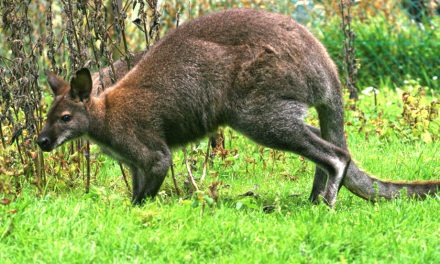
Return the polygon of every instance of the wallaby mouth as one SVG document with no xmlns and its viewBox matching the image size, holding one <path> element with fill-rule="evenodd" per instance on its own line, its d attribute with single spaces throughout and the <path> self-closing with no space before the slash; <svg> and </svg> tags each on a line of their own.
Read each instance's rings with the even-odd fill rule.
<svg viewBox="0 0 440 264">
<path fill-rule="evenodd" d="M 38 144 L 42 151 L 47 152 L 53 150 L 53 147 L 50 139 L 46 136 L 40 135 L 37 140 L 37 144 Z"/>
</svg>

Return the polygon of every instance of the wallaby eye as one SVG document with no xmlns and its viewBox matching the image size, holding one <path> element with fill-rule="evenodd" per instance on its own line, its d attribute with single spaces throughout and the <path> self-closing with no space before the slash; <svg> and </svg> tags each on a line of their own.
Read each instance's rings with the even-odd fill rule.
<svg viewBox="0 0 440 264">
<path fill-rule="evenodd" d="M 65 116 L 64 114 L 61 118 L 62 121 L 65 122 L 69 122 L 72 118 L 72 116 L 67 114 Z"/>
</svg>

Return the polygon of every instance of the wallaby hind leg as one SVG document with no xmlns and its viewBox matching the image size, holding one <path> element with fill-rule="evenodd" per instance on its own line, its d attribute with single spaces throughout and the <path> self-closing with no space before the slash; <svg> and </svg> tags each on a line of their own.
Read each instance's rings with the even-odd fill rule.
<svg viewBox="0 0 440 264">
<path fill-rule="evenodd" d="M 336 200 L 337 192 L 340 186 L 346 170 L 350 157 L 346 151 L 319 137 L 308 128 L 302 118 L 303 113 L 306 111 L 305 106 L 293 101 L 289 101 L 281 98 L 280 100 L 258 105 L 253 105 L 244 108 L 245 110 L 236 114 L 236 118 L 230 123 L 232 127 L 248 136 L 260 144 L 277 149 L 290 151 L 303 156 L 314 162 L 324 171 L 329 175 L 329 179 L 326 190 L 331 190 L 325 193 L 325 202 L 331 206 L 333 206 Z"/>
<path fill-rule="evenodd" d="M 321 130 L 311 126 L 308 127 L 310 131 L 328 141 L 345 150 L 347 149 L 344 133 L 344 125 L 342 101 L 341 96 L 336 96 L 329 104 L 316 107 L 319 117 Z M 309 199 L 314 203 L 318 203 L 320 197 L 327 199 L 330 197 L 334 196 L 333 192 L 338 192 L 341 185 L 337 190 L 328 188 L 325 187 L 329 184 L 332 185 L 331 181 L 325 171 L 317 166 L 315 172 L 314 182 L 311 194 Z"/>
<path fill-rule="evenodd" d="M 309 199 L 312 203 L 317 204 L 320 202 L 320 197 L 324 198 L 325 192 L 326 187 L 328 179 L 328 174 L 322 169 L 317 165 L 316 164 L 314 179 L 311 194 L 309 198 Z M 320 129 L 312 126 L 308 125 L 308 129 L 318 136 L 321 137 Z"/>
</svg>

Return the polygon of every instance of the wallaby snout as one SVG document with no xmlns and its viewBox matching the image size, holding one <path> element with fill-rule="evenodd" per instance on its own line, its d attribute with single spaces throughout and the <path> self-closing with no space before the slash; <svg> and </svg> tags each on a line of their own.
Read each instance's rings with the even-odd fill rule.
<svg viewBox="0 0 440 264">
<path fill-rule="evenodd" d="M 51 142 L 49 138 L 45 136 L 41 135 L 40 135 L 37 140 L 37 143 L 41 149 L 42 150 L 46 152 L 48 152 L 52 150 L 51 146 Z"/>
<path fill-rule="evenodd" d="M 36 142 L 42 151 L 46 152 L 50 152 L 51 151 L 66 141 L 74 137 L 71 136 L 73 135 L 72 131 L 57 124 L 49 123 L 48 121 L 42 131 L 39 135 Z"/>
</svg>

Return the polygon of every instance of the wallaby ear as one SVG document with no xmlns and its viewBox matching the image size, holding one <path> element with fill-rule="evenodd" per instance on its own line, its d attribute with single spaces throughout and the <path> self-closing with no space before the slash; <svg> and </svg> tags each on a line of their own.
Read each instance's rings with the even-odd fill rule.
<svg viewBox="0 0 440 264">
<path fill-rule="evenodd" d="M 87 100 L 89 99 L 92 88 L 92 84 L 93 84 L 90 72 L 87 68 L 83 68 L 76 72 L 75 76 L 72 77 L 70 84 L 71 89 L 70 90 L 70 94 L 73 99 L 78 98 L 82 101 Z"/>
<path fill-rule="evenodd" d="M 49 85 L 52 90 L 54 95 L 56 96 L 60 95 L 65 92 L 65 88 L 66 90 L 68 86 L 68 83 L 64 81 L 61 77 L 58 76 L 54 73 L 50 71 L 46 70 L 45 74 L 46 74 Z"/>
</svg>

